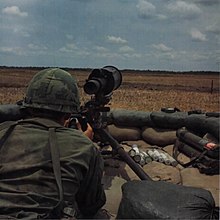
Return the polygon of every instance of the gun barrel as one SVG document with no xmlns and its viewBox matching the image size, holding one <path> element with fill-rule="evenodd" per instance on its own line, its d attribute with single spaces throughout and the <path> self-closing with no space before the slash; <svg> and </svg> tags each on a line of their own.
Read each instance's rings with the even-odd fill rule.
<svg viewBox="0 0 220 220">
<path fill-rule="evenodd" d="M 98 129 L 97 131 L 100 135 L 102 137 L 108 141 L 113 149 L 117 152 L 137 175 L 141 180 L 152 180 L 144 171 L 128 154 L 120 144 L 105 130 L 103 129 Z"/>
</svg>

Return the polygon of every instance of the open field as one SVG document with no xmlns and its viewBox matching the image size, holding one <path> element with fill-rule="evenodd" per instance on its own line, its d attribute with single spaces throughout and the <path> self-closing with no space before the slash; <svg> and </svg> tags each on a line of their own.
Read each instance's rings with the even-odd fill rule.
<svg viewBox="0 0 220 220">
<path fill-rule="evenodd" d="M 177 107 L 182 111 L 186 111 L 198 109 L 208 112 L 211 111 L 219 111 L 220 104 L 219 95 L 219 75 L 211 73 L 174 73 L 152 72 L 154 71 L 147 72 L 131 71 L 127 70 L 122 72 L 123 76 L 122 86 L 114 92 L 110 107 L 113 108 L 120 108 L 132 110 L 147 111 L 158 111 L 163 107 Z M 6 68 L 2 67 L 0 70 L 0 104 L 5 104 L 14 103 L 24 97 L 25 90 L 28 83 L 32 76 L 39 71 L 39 69 L 31 68 Z M 82 87 L 90 72 L 89 70 L 67 70 L 72 74 L 77 76 L 79 86 L 82 98 L 82 104 L 91 97 L 84 93 Z"/>
</svg>

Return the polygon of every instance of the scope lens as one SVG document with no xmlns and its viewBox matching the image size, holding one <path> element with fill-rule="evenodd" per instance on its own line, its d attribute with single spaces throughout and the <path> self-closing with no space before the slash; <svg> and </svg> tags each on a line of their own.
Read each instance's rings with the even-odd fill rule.
<svg viewBox="0 0 220 220">
<path fill-rule="evenodd" d="M 90 94 L 95 94 L 99 91 L 100 87 L 101 86 L 99 81 L 97 80 L 89 80 L 89 81 L 85 83 L 84 88 L 84 90 L 87 94 L 92 95 Z"/>
</svg>

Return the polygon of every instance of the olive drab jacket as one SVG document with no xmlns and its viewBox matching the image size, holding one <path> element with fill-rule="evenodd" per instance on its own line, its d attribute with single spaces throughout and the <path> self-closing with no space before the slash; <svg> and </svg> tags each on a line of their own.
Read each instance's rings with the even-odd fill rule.
<svg viewBox="0 0 220 220">
<path fill-rule="evenodd" d="M 81 215 L 91 217 L 104 205 L 106 198 L 101 182 L 103 167 L 103 162 L 97 149 L 91 141 L 81 132 L 77 130 L 63 127 L 57 123 L 51 120 L 39 118 L 34 118 L 13 122 L 7 122 L 0 124 L 0 215 L 11 216 L 17 218 L 27 218 L 31 219 L 44 217 L 47 214 L 53 212 L 53 208 L 59 203 L 59 191 L 53 169 L 53 163 L 52 163 L 48 128 L 53 126 L 55 133 L 56 145 L 59 151 L 61 176 L 64 202 L 67 206 L 80 211 Z M 59 218 L 61 216 L 54 216 Z"/>
</svg>

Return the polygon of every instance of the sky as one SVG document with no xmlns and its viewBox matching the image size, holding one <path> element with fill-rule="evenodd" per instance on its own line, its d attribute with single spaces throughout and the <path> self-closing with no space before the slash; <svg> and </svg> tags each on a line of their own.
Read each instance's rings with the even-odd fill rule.
<svg viewBox="0 0 220 220">
<path fill-rule="evenodd" d="M 108 65 L 113 65 L 120 69 L 184 71 L 219 71 L 220 59 L 220 0 L 0 0 L 0 66 L 22 66 L 47 67 L 92 68 L 99 68 Z"/>
</svg>

